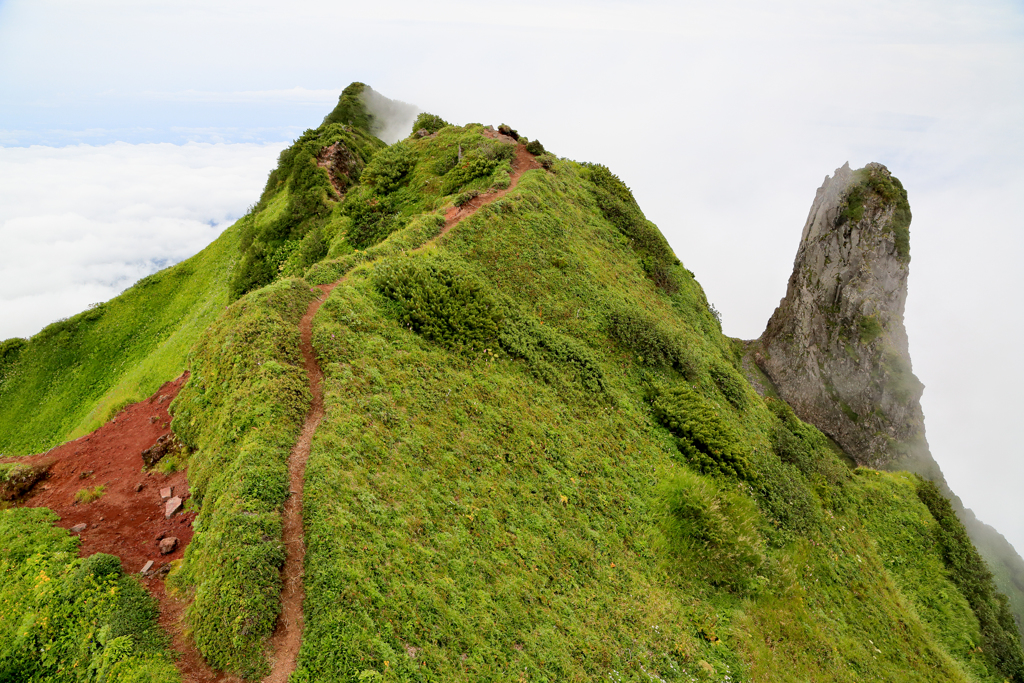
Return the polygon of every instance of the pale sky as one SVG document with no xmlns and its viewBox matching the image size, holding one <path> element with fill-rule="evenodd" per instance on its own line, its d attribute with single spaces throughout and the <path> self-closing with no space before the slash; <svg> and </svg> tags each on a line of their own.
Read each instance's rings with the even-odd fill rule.
<svg viewBox="0 0 1024 683">
<path fill-rule="evenodd" d="M 306 128 L 317 125 L 353 79 L 457 123 L 510 124 L 562 157 L 604 163 L 624 179 L 722 313 L 727 334 L 757 338 L 785 290 L 803 223 L 822 178 L 844 163 L 884 162 L 907 188 L 914 216 L 907 322 L 915 371 L 927 387 L 923 399 L 930 445 L 953 488 L 978 514 L 1024 550 L 1024 454 L 1015 432 L 1024 408 L 1024 362 L 1014 348 L 1024 331 L 1024 119 L 1024 4 L 1004 1 L 718 2 L 548 2 L 322 3 L 0 0 L 0 277 L 0 338 L 31 335 L 47 323 L 117 294 L 137 278 L 198 251 L 256 200 L 279 150 Z"/>
</svg>

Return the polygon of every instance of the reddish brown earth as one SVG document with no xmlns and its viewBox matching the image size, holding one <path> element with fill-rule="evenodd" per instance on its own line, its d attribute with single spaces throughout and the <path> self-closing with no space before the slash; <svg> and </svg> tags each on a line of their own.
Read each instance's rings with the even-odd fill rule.
<svg viewBox="0 0 1024 683">
<path fill-rule="evenodd" d="M 54 461 L 47 478 L 38 484 L 19 505 L 50 508 L 60 516 L 59 526 L 69 529 L 83 522 L 89 526 L 77 535 L 80 539 L 79 555 L 85 557 L 100 552 L 118 556 L 126 573 L 139 573 L 148 560 L 155 561 L 151 572 L 139 578 L 160 604 L 160 623 L 174 639 L 174 647 L 181 655 L 177 663 L 185 682 L 209 682 L 230 680 L 225 676 L 210 669 L 182 631 L 181 617 L 186 604 L 165 593 L 163 569 L 172 561 L 181 558 L 193 535 L 194 512 L 179 512 L 166 520 L 160 490 L 172 486 L 174 495 L 187 501 L 190 494 L 185 471 L 171 473 L 145 472 L 141 452 L 155 444 L 158 438 L 171 433 L 168 407 L 188 378 L 187 372 L 177 379 L 166 383 L 149 399 L 127 407 L 109 422 L 90 434 L 64 444 L 46 453 L 18 460 L 32 465 L 47 460 Z M 75 503 L 75 494 L 81 489 L 104 485 L 104 494 L 93 503 Z M 177 537 L 178 547 L 168 555 L 160 555 L 159 540 L 166 537 Z"/>
</svg>

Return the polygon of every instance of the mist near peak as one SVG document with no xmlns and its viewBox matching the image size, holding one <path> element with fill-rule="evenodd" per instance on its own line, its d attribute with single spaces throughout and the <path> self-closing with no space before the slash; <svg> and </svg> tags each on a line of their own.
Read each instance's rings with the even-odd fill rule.
<svg viewBox="0 0 1024 683">
<path fill-rule="evenodd" d="M 367 86 L 362 93 L 362 100 L 372 117 L 371 133 L 388 144 L 392 144 L 408 136 L 417 116 L 422 110 L 415 105 L 401 101 L 388 98 Z"/>
</svg>

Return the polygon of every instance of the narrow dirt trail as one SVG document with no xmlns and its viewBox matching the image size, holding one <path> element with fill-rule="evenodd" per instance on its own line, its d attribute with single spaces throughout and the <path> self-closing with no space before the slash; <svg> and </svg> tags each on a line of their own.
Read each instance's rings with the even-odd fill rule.
<svg viewBox="0 0 1024 683">
<path fill-rule="evenodd" d="M 283 514 L 283 538 L 286 554 L 283 576 L 284 583 L 281 595 L 282 610 L 270 643 L 272 650 L 271 672 L 263 679 L 264 683 L 285 683 L 295 668 L 304 628 L 303 604 L 305 595 L 303 582 L 305 549 L 302 510 L 304 476 L 314 434 L 324 415 L 323 388 L 323 374 L 317 361 L 312 344 L 312 322 L 320 307 L 339 282 L 317 286 L 322 295 L 310 303 L 299 325 L 300 347 L 312 394 L 312 402 L 300 435 L 289 456 L 290 495 L 285 504 Z"/>
<path fill-rule="evenodd" d="M 289 456 L 290 495 L 284 506 L 283 517 L 283 540 L 286 551 L 286 559 L 283 571 L 284 583 L 281 595 L 282 611 L 270 642 L 272 671 L 263 679 L 263 683 L 286 683 L 291 673 L 295 670 L 304 628 L 303 604 L 305 595 L 303 579 L 305 552 L 302 506 L 305 470 L 310 454 L 313 437 L 325 414 L 323 395 L 323 373 L 317 361 L 312 343 L 312 323 L 317 312 L 332 290 L 344 281 L 344 276 L 333 284 L 316 286 L 322 295 L 310 303 L 299 325 L 301 353 L 310 384 L 312 402 L 300 435 Z M 436 236 L 414 251 L 420 251 L 439 241 L 459 222 L 471 216 L 480 208 L 498 199 L 514 189 L 523 173 L 528 170 L 542 168 L 535 158 L 521 144 L 517 146 L 508 188 L 482 194 L 460 207 L 452 207 L 446 214 L 444 227 Z"/>
<path fill-rule="evenodd" d="M 461 221 L 471 216 L 482 207 L 504 196 L 516 187 L 524 171 L 542 168 L 533 155 L 527 151 L 525 145 L 519 144 L 516 148 L 516 155 L 512 162 L 512 172 L 510 176 L 510 183 L 507 188 L 493 191 L 479 195 L 460 207 L 450 207 L 445 216 L 445 224 L 441 231 L 433 238 L 418 248 L 414 252 L 422 251 L 435 243 L 449 233 L 451 229 Z M 494 136 L 504 139 L 512 140 L 499 134 Z"/>
</svg>

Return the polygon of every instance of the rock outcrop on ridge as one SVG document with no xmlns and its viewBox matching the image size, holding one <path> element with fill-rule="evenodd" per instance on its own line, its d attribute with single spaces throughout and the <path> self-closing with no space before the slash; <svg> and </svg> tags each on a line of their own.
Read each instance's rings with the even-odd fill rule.
<svg viewBox="0 0 1024 683">
<path fill-rule="evenodd" d="M 927 448 L 920 400 L 923 386 L 913 374 L 903 319 L 907 292 L 910 210 L 905 189 L 884 165 L 873 163 L 855 172 L 846 163 L 818 189 L 804 228 L 786 295 L 768 322 L 754 352 L 754 359 L 799 416 L 832 437 L 859 465 L 912 470 L 934 480 L 942 477 Z"/>
</svg>

